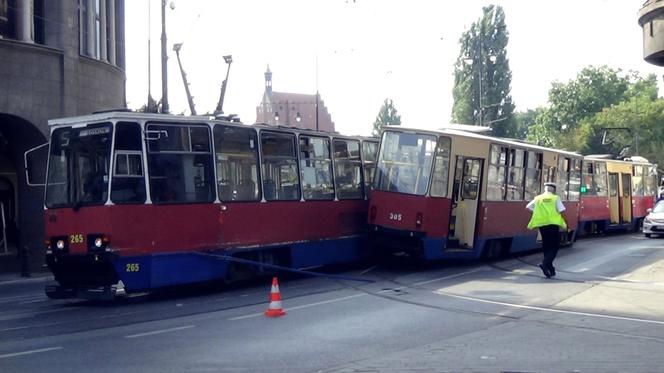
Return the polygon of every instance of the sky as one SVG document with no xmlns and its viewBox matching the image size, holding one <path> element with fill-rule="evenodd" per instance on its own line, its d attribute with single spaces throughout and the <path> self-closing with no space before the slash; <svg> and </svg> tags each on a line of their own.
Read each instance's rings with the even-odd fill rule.
<svg viewBox="0 0 664 373">
<path fill-rule="evenodd" d="M 552 81 L 567 82 L 588 65 L 606 65 L 618 69 L 657 74 L 661 88 L 664 70 L 643 61 L 642 30 L 636 21 L 644 0 L 506 0 L 500 1 L 370 0 L 169 0 L 166 15 L 168 50 L 168 96 L 171 112 L 190 114 L 175 53 L 172 49 L 173 43 L 183 43 L 180 54 L 198 114 L 214 111 L 227 68 L 222 56 L 233 55 L 224 105 L 224 112 L 238 114 L 244 123 L 251 124 L 256 121 L 256 110 L 264 91 L 264 73 L 268 65 L 272 72 L 273 91 L 312 94 L 318 90 L 334 121 L 338 132 L 349 135 L 368 135 L 384 99 L 392 99 L 404 126 L 433 129 L 450 122 L 453 100 L 454 64 L 460 51 L 459 38 L 482 14 L 482 7 L 491 4 L 501 5 L 505 12 L 509 39 L 507 53 L 512 74 L 512 97 L 518 112 L 546 105 Z M 151 94 L 156 100 L 161 97 L 160 39 L 161 33 L 160 0 L 126 0 L 126 49 L 127 101 L 130 108 L 140 108 L 148 99 L 148 37 L 151 41 Z"/>
</svg>

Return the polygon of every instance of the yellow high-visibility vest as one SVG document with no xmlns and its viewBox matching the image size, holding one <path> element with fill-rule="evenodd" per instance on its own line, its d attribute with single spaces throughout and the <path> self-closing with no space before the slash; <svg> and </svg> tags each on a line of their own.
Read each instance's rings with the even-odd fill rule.
<svg viewBox="0 0 664 373">
<path fill-rule="evenodd" d="M 534 208 L 531 219 L 528 225 L 528 229 L 534 229 L 548 225 L 557 225 L 563 229 L 567 229 L 566 224 L 561 214 L 557 210 L 557 201 L 560 197 L 554 194 L 549 193 L 545 193 L 535 197 L 535 201 Z"/>
</svg>

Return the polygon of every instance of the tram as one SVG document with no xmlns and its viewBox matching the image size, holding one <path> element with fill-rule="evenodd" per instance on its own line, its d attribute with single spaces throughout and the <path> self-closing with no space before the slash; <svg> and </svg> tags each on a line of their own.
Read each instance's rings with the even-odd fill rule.
<svg viewBox="0 0 664 373">
<path fill-rule="evenodd" d="M 368 216 L 371 244 L 392 251 L 406 252 L 426 260 L 443 259 L 476 259 L 482 257 L 491 257 L 538 248 L 538 232 L 526 229 L 531 213 L 526 208 L 527 203 L 540 193 L 544 182 L 555 182 L 570 224 L 569 232 L 561 232 L 561 241 L 567 243 L 572 241 L 576 232 L 580 195 L 582 155 L 455 129 L 429 130 L 411 129 L 391 126 L 383 134 L 376 169 Z"/>
<path fill-rule="evenodd" d="M 233 121 L 194 117 L 115 111 L 49 121 L 51 135 L 45 196 L 46 261 L 58 284 L 46 288 L 48 296 L 54 298 L 111 298 L 122 292 L 142 292 L 168 286 L 242 277 L 252 267 L 234 264 L 228 257 L 297 268 L 354 261 L 365 254 L 369 181 L 375 168 L 378 139 L 342 136 L 337 134 L 261 125 L 246 125 Z"/>
<path fill-rule="evenodd" d="M 586 235 L 614 231 L 636 231 L 641 228 L 643 220 L 648 213 L 648 209 L 653 207 L 656 199 L 657 189 L 657 166 L 640 157 L 634 157 L 623 160 L 618 160 L 597 156 L 586 156 L 584 160 L 583 173 L 583 184 L 580 203 L 579 230 L 579 235 Z"/>
</svg>

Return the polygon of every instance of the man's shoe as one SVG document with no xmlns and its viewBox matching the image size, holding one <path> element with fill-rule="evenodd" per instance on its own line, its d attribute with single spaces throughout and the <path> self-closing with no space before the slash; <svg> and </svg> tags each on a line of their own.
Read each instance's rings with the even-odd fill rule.
<svg viewBox="0 0 664 373">
<path fill-rule="evenodd" d="M 550 278 L 552 276 L 549 270 L 542 264 L 539 265 L 539 266 L 541 269 L 546 278 Z"/>
<path fill-rule="evenodd" d="M 555 267 L 551 266 L 549 269 L 549 274 L 550 272 L 551 277 L 556 276 L 556 274 Z"/>
</svg>

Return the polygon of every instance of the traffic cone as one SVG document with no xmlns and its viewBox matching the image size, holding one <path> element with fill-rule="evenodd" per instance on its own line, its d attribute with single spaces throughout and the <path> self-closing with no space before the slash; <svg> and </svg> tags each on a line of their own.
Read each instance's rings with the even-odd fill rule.
<svg viewBox="0 0 664 373">
<path fill-rule="evenodd" d="M 278 317 L 282 316 L 286 314 L 282 307 L 280 294 L 277 277 L 273 277 L 271 290 L 270 295 L 270 302 L 268 308 L 265 313 L 265 316 L 270 317 Z"/>
</svg>

